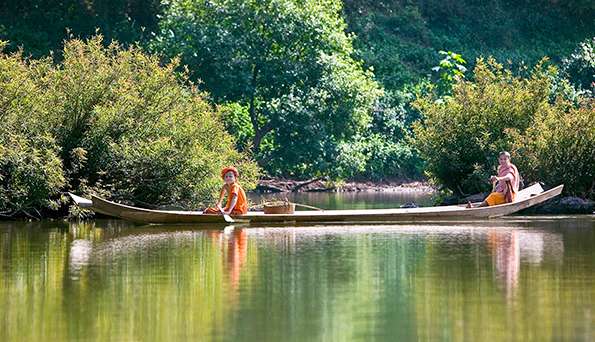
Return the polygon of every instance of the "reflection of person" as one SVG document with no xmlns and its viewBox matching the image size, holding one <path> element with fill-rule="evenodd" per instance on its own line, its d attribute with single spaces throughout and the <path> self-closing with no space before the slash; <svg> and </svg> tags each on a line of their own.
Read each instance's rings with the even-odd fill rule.
<svg viewBox="0 0 595 342">
<path fill-rule="evenodd" d="M 202 213 L 207 214 L 213 214 L 238 215 L 247 214 L 248 206 L 246 195 L 243 189 L 237 180 L 239 173 L 235 167 L 226 167 L 221 172 L 221 176 L 224 180 L 225 183 L 220 192 L 219 200 L 214 208 L 208 208 Z M 222 202 L 227 194 L 227 200 L 226 205 L 223 209 Z"/>
<path fill-rule="evenodd" d="M 227 242 L 227 254 L 223 254 L 224 258 L 225 268 L 228 273 L 231 286 L 235 290 L 239 285 L 240 277 L 243 265 L 245 264 L 247 257 L 247 248 L 248 242 L 246 229 L 242 229 L 234 228 L 232 233 L 229 235 L 222 230 L 210 230 L 205 232 L 208 237 L 220 248 L 221 252 L 224 253 L 224 237 Z"/>
<path fill-rule="evenodd" d="M 491 176 L 490 181 L 497 184 L 494 190 L 479 206 L 480 207 L 490 206 L 513 202 L 518 191 L 519 187 L 520 178 L 518 170 L 515 165 L 511 163 L 511 158 L 509 153 L 505 151 L 499 153 L 499 159 L 498 176 Z M 469 208 L 474 206 L 469 202 L 467 206 Z"/>
<path fill-rule="evenodd" d="M 498 232 L 494 231 L 489 233 L 489 245 L 492 252 L 493 259 L 498 277 L 504 282 L 506 293 L 511 294 L 517 284 L 520 270 L 520 248 L 518 231 L 506 232 Z"/>
<path fill-rule="evenodd" d="M 232 237 L 229 241 L 228 250 L 228 260 L 230 279 L 231 284 L 234 289 L 238 288 L 240 277 L 242 267 L 246 260 L 247 256 L 247 234 L 245 229 L 234 229 Z"/>
</svg>

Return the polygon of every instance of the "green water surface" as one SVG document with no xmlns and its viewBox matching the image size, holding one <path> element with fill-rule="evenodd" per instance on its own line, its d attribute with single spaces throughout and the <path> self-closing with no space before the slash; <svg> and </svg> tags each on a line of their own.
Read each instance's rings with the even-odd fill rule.
<svg viewBox="0 0 595 342">
<path fill-rule="evenodd" d="M 201 229 L 185 226 L 135 226 L 119 220 L 99 220 L 87 223 L 45 222 L 0 222 L 0 341 L 176 341 L 180 340 L 275 341 L 404 341 L 411 340 L 460 341 L 544 341 L 557 340 L 586 341 L 595 339 L 595 217 L 515 217 L 484 222 L 431 225 L 412 225 L 269 227 Z"/>
</svg>

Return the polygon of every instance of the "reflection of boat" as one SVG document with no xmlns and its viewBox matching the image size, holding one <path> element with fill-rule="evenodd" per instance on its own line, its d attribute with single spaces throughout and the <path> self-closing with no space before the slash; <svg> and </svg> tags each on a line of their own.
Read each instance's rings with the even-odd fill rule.
<svg viewBox="0 0 595 342">
<path fill-rule="evenodd" d="M 292 214 L 265 214 L 261 212 L 250 212 L 245 215 L 232 217 L 237 222 L 264 223 L 291 222 L 389 222 L 414 221 L 460 220 L 492 218 L 511 214 L 521 210 L 544 202 L 560 194 L 562 190 L 563 184 L 545 192 L 539 184 L 535 184 L 518 192 L 516 202 L 489 207 L 467 208 L 463 206 L 448 206 L 388 209 L 344 210 L 298 211 Z M 94 196 L 90 200 L 70 194 L 72 198 L 78 205 L 89 208 L 99 213 L 135 222 L 144 223 L 210 223 L 226 223 L 221 215 L 204 215 L 199 211 L 183 211 L 153 210 L 134 207 L 116 203 Z"/>
</svg>

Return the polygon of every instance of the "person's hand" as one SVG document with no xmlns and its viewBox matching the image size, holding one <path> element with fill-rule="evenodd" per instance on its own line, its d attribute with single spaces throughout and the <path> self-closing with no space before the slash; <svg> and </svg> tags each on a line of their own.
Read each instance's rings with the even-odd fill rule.
<svg viewBox="0 0 595 342">
<path fill-rule="evenodd" d="M 493 183 L 497 182 L 498 181 L 498 177 L 496 176 L 491 176 L 490 178 L 490 182 Z"/>
</svg>

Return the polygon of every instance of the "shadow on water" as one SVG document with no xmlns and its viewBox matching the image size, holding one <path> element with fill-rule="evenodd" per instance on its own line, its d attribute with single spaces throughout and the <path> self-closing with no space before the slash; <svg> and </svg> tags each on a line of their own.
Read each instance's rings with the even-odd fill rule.
<svg viewBox="0 0 595 342">
<path fill-rule="evenodd" d="M 591 216 L 581 217 L 513 217 L 491 221 L 416 225 L 313 225 L 297 227 L 231 227 L 210 229 L 182 226 L 135 226 L 119 220 L 99 220 L 87 223 L 42 222 L 38 223 L 0 223 L 0 318 L 3 323 L 0 340 L 164 340 L 168 339 L 267 340 L 393 340 L 397 336 L 404 340 L 516 340 L 531 336 L 538 340 L 587 340 L 595 338 L 593 328 L 595 321 L 595 219 Z"/>
</svg>

